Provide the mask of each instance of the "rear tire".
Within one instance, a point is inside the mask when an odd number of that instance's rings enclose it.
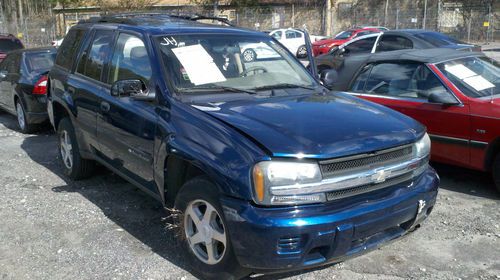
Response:
[[[91,160],[83,159],[80,154],[76,136],[75,135],[74,128],[69,118],[63,118],[59,123],[57,132],[59,140],[59,149],[65,175],[74,180],[79,180],[87,178],[91,176],[95,167],[95,162]]]
[[[28,123],[28,121],[26,116],[26,112],[22,103],[20,100],[15,101],[16,111],[17,122],[19,129],[23,134],[29,134],[35,131],[36,127],[35,125]]]
[[[257,55],[255,51],[252,49],[247,49],[242,53],[244,62],[252,62],[256,60],[257,59]]]
[[[306,46],[300,46],[297,51],[296,57],[300,59],[306,58],[307,56],[307,50]]]
[[[495,161],[494,161],[492,170],[494,182],[498,192],[500,192],[500,155],[499,153],[496,157]]]
[[[183,213],[179,221],[181,226],[182,242],[184,250],[194,269],[204,279],[240,279],[249,275],[250,271],[240,266],[233,251],[229,233],[223,211],[218,198],[218,193],[215,185],[203,176],[192,179],[186,183],[184,185],[176,198],[175,207]],[[211,246],[212,250],[208,250],[207,244]],[[208,257],[210,251],[212,254],[212,258]]]

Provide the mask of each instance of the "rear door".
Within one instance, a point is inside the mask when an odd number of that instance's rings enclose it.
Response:
[[[21,53],[12,53],[6,58],[5,62],[5,66],[4,73],[5,77],[1,80],[0,85],[2,88],[2,100],[3,106],[7,111],[15,112],[14,99],[14,94],[20,75],[20,63]]]
[[[469,104],[463,104],[450,106],[441,104],[430,103],[428,99],[431,94],[449,95],[459,101],[441,82],[425,64],[405,62],[383,62],[366,66],[351,83],[350,90],[353,94],[396,110],[417,120],[426,126],[433,142],[432,153],[433,160],[463,165],[467,165],[470,161],[469,152],[469,145],[471,120],[469,114]]]
[[[157,188],[154,183],[153,170],[153,160],[154,138],[157,119],[155,111],[156,102],[139,101],[129,97],[115,97],[107,93],[99,96],[100,108],[97,123],[97,136],[99,140],[99,146],[109,164],[118,169],[124,174],[151,192],[158,194]],[[121,32],[118,36],[113,52],[106,81],[108,86],[112,85],[115,81],[137,79],[143,81],[148,88],[152,88],[152,72],[149,51],[141,34]]]
[[[8,97],[10,96],[12,90],[10,81],[9,80],[9,69],[11,69],[14,62],[14,57],[13,55],[9,55],[4,59],[0,65],[0,74],[1,72],[0,81],[0,105],[5,109]]]
[[[286,30],[285,33],[285,37],[283,41],[282,39],[282,43],[289,49],[292,54],[296,55],[299,47],[305,44],[304,37],[302,33],[294,30]]]

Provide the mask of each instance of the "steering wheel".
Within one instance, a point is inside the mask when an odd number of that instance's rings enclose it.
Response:
[[[267,73],[268,71],[265,67],[259,66],[253,66],[255,67],[250,67],[242,72],[240,75],[240,77],[244,77],[248,75],[248,74],[253,72],[255,76],[260,70],[263,73]]]

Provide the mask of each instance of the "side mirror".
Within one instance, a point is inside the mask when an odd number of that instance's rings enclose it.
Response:
[[[327,69],[329,70],[325,70],[320,73],[320,80],[322,84],[326,87],[330,89],[337,83],[338,79],[338,73],[336,70],[332,69]]]
[[[130,97],[135,99],[144,100],[154,100],[154,94],[150,95],[147,90],[145,83],[140,80],[132,79],[130,80],[121,80],[117,81],[112,85],[111,90],[111,95],[117,97]]]
[[[451,95],[452,94],[440,92],[442,93],[433,93],[429,95],[428,100],[429,103],[439,104],[446,105],[457,105],[460,103]]]
[[[7,77],[8,72],[4,70],[3,70],[1,71],[0,72],[0,79],[3,79]]]

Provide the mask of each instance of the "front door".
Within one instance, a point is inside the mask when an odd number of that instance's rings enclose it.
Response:
[[[106,94],[101,97],[97,123],[97,133],[100,149],[107,152],[107,159],[112,166],[151,192],[159,193],[154,183],[153,163],[154,140],[156,125],[156,103],[136,100],[129,96],[117,97]],[[147,48],[140,36],[126,33],[119,33],[109,66],[109,74],[105,83],[111,85],[118,80],[141,80],[149,87],[152,77],[152,71]]]
[[[465,166],[470,163],[469,146],[471,120],[469,116],[469,104],[447,105],[432,103],[428,101],[430,95],[448,95],[458,101],[425,64],[417,63],[402,63],[388,62],[371,65],[365,68],[352,83],[350,91],[361,97],[389,107],[413,118],[425,125],[432,140],[432,160],[439,161]]]

